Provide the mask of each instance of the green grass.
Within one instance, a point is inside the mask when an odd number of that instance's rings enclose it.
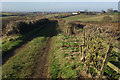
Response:
[[[63,18],[65,20],[73,20],[78,21],[87,22],[92,21],[101,22],[104,16],[107,16],[103,14],[104,15],[89,15],[79,14],[81,15],[77,15],[69,17]],[[117,15],[110,15],[111,18],[112,16],[112,21],[117,21]]]
[[[73,37],[69,37],[62,34],[57,35],[59,36],[54,36],[52,40],[53,40],[52,42],[52,46],[50,58],[50,68],[51,78],[76,78],[78,74],[78,71],[80,71],[75,69],[77,68],[81,65],[79,64],[81,63],[77,62],[78,58],[78,56],[73,56],[73,54],[71,53],[68,52],[72,50],[73,50],[77,52],[79,52],[75,50],[73,46],[77,44],[74,44],[74,42]],[[64,38],[66,42],[63,41]],[[70,43],[66,41],[71,41]],[[68,60],[67,58],[68,56]],[[72,56],[74,57],[71,57]]]
[[[61,14],[49,14],[44,17],[48,18],[56,16],[59,16]]]
[[[120,53],[118,53],[114,51],[112,51],[110,56],[109,61],[110,62],[114,65],[120,69],[120,64],[119,66],[120,61],[119,58],[120,56],[119,55]],[[120,74],[119,73],[115,73],[117,72],[112,69],[113,68],[107,67],[105,70],[105,74],[109,76],[111,76],[111,78],[118,79],[120,76]],[[119,60],[116,59],[117,57],[118,59]],[[114,67],[114,69],[115,69],[115,68]]]
[[[4,53],[12,49],[23,42],[22,40],[17,40],[15,41],[6,42],[5,44],[2,45],[3,54]]]
[[[20,45],[25,41],[21,39],[23,37],[19,36],[15,36],[17,37],[5,38],[2,40],[2,51],[3,57],[5,55],[10,51],[16,47]],[[12,41],[9,41],[9,39],[12,39]]]
[[[96,15],[87,15],[81,14],[79,15],[72,16],[68,17],[62,19],[67,20],[78,20],[85,19],[89,18],[96,17]]]
[[[60,45],[56,45],[57,37],[55,35],[52,39],[52,47],[50,59],[50,71],[52,78],[57,78],[57,76],[59,72],[59,68],[60,64],[58,64],[59,59],[57,58],[58,59],[53,58],[56,57],[57,52],[55,55],[55,47],[56,49],[55,45],[58,46]],[[53,49],[54,49],[54,50],[53,51]]]
[[[28,39],[32,37],[37,34],[36,33],[36,32],[40,31],[43,26],[44,28],[46,24],[47,25],[46,23],[45,25],[43,25],[27,33],[26,34],[13,37],[3,38],[2,43],[2,49],[3,57],[5,54],[6,56],[8,52],[9,54],[9,50],[10,51],[23,44],[28,40],[30,40]],[[8,41],[11,39],[12,39],[12,41]]]
[[[86,22],[84,21],[101,21],[102,20],[104,16],[94,16],[96,17],[92,17],[80,19],[78,19],[78,20]]]
[[[58,16],[63,16],[68,14],[66,13],[57,13],[55,14],[49,14],[44,16],[47,18]]]
[[[25,49],[23,49],[17,53],[17,54],[7,61],[7,63],[5,63],[2,67],[3,70],[2,73],[3,78],[22,78],[29,77],[32,73],[33,68],[34,70],[35,62],[35,57],[40,54],[41,54],[44,48],[45,48],[46,42],[48,38],[42,37],[38,37],[34,39],[27,44],[24,48]]]
[[[4,15],[14,15],[15,13],[3,12],[1,13]]]
[[[26,78],[31,76],[35,67],[36,67],[35,60],[36,62],[36,58],[39,54],[40,56],[42,52],[43,52],[46,45],[48,39],[51,34],[52,30],[53,32],[53,28],[55,29],[54,21],[50,21],[52,22],[48,24],[46,28],[43,28],[45,29],[41,32],[40,32],[38,37],[36,37],[31,41],[26,44],[24,48],[21,49],[23,50],[21,50],[15,55],[8,60],[2,67],[3,70],[2,73],[3,78]]]

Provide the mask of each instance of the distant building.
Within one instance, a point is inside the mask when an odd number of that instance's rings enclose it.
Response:
[[[79,14],[80,14],[80,11],[76,12]]]
[[[75,12],[71,14],[76,15],[79,13]]]
[[[114,12],[118,12],[118,10],[114,10]]]
[[[102,10],[101,13],[106,13],[106,11]]]

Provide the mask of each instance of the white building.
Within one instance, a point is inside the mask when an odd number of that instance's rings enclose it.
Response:
[[[77,15],[79,13],[72,13],[73,15]]]

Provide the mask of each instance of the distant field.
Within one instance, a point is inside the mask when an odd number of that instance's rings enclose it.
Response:
[[[102,21],[103,17],[108,15],[88,15],[80,14],[82,15],[77,15],[69,17],[63,18],[61,19],[68,20],[73,20],[86,22],[87,21]],[[110,16],[112,19],[112,21],[117,21],[117,15],[110,15]]]
[[[61,14],[49,14],[44,17],[48,18],[56,16],[59,16]]]
[[[44,16],[47,18],[58,16],[64,16],[70,14],[68,13],[57,13],[55,14],[49,14]]]
[[[0,12],[0,17],[4,18],[7,17],[7,18],[10,17],[23,16],[27,15],[25,14],[27,13],[19,13],[15,12],[17,13],[9,12],[2,12],[1,14]]]
[[[6,16],[6,17],[2,17],[3,19],[8,19],[8,18],[17,18],[18,16]],[[0,17],[1,18],[1,17]]]
[[[15,15],[15,13],[3,12],[2,11],[2,15]]]

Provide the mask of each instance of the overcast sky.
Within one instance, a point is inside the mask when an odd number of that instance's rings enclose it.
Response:
[[[118,2],[120,0],[0,0],[3,2]]]

